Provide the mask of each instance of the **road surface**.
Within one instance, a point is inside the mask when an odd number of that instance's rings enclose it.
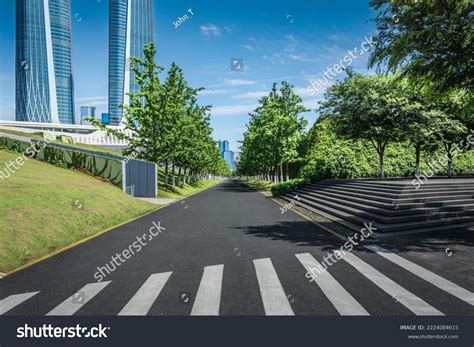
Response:
[[[275,202],[238,181],[229,180],[198,194],[115,229],[0,280],[0,314],[15,315],[447,315],[474,313],[474,274],[472,264],[473,236],[468,234],[436,235],[417,235],[371,243],[361,243],[320,273],[307,271],[322,263],[325,256],[346,242],[290,210],[283,214]]]

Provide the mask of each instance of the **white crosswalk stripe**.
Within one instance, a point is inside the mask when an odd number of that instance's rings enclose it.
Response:
[[[165,272],[167,273],[152,274],[139,289],[130,300],[119,313],[119,315],[146,315],[157,298],[164,287],[170,276],[171,276],[172,272]]]
[[[105,282],[90,283],[81,288],[80,290],[64,301],[48,313],[46,314],[50,315],[67,316],[72,315],[78,311],[82,307],[102,290],[112,281],[103,281]]]
[[[37,292],[32,292],[19,294],[11,295],[0,301],[0,315],[2,315],[27,300],[39,293],[39,291],[35,291]]]
[[[271,261],[268,257],[261,259],[253,260],[254,265],[260,290],[261,297],[266,315],[294,315],[293,311],[278,277]]]
[[[474,293],[461,287],[450,281],[418,265],[385,249],[379,246],[373,245],[368,245],[365,247],[375,252],[379,255],[405,269],[435,286],[468,303],[474,306]]]
[[[208,316],[213,315],[219,315],[219,312],[221,297],[222,282],[224,265],[214,265],[205,267],[191,313],[191,315],[204,315]]]
[[[333,276],[327,271],[322,271],[316,275],[315,272],[320,266],[319,262],[309,253],[304,253],[295,255],[315,282],[321,289],[328,299],[334,306],[340,315],[370,315],[355,298],[351,296]]]
[[[442,315],[444,314],[423,300],[401,286],[353,254],[347,252],[343,259],[363,275],[388,294],[394,298],[412,312],[417,315]]]

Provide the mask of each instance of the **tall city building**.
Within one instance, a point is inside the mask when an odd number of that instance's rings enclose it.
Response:
[[[89,125],[92,123],[91,122],[84,119],[87,117],[97,118],[96,117],[96,107],[94,106],[81,106],[80,109],[80,113],[81,125]]]
[[[127,93],[131,92],[134,93],[138,91],[138,87],[135,81],[134,75],[129,66],[129,58],[132,57],[144,58],[143,49],[145,44],[153,41],[152,4],[152,0],[110,0],[109,5],[109,109],[110,125],[119,125],[122,118],[122,109],[118,106],[121,104],[128,104],[129,99]]]
[[[228,140],[219,140],[218,143],[219,150],[223,159],[226,161],[229,166],[230,170],[235,170],[235,166],[234,153],[233,151],[230,151],[229,142]]]
[[[73,84],[71,57],[71,25],[70,0],[16,0],[16,81],[15,112],[17,121],[42,122],[74,124],[74,107]]]

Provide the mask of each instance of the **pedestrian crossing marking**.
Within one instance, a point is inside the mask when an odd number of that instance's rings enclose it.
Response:
[[[191,313],[191,315],[204,315],[208,316],[215,315],[219,315],[219,312],[221,297],[222,282],[224,265],[214,265],[205,267]]]
[[[167,282],[172,273],[173,272],[164,272],[166,273],[151,274],[142,286],[138,290],[130,300],[123,308],[119,313],[119,315],[146,315],[154,303]]]
[[[466,302],[474,306],[474,293],[424,268],[412,262],[389,251],[379,246],[373,245],[367,245],[366,247],[386,259],[396,264],[419,277],[437,287]]]
[[[11,295],[0,301],[0,315],[2,315],[27,300],[39,293],[39,291],[34,292],[26,293]]]
[[[311,254],[307,253],[295,255],[300,262],[313,279],[336,309],[341,315],[370,315],[355,298],[345,289],[342,286],[328,271],[323,271],[316,276],[311,269],[318,268],[320,264]]]
[[[271,261],[268,257],[261,259],[253,260],[254,265],[260,290],[261,297],[266,315],[286,315],[284,316],[295,315],[288,300],[280,281]]]
[[[347,253],[343,258],[346,262],[352,266],[363,275],[388,294],[397,299],[397,301],[403,305],[412,312],[417,315],[442,315],[444,314],[420,298],[404,288],[353,254],[351,253]]]
[[[88,302],[108,285],[112,281],[105,281],[103,282],[91,283],[87,284],[83,287],[80,290],[64,301],[48,313],[46,315],[69,316],[74,314]]]

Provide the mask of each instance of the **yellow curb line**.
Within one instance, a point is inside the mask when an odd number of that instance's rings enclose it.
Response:
[[[214,185],[193,193],[176,201],[169,204],[158,206],[157,208],[142,215],[116,225],[80,240],[74,242],[64,247],[50,253],[27,263],[19,267],[5,273],[0,273],[0,280],[1,280],[17,272],[54,256],[65,251],[75,247],[90,240],[102,235],[114,229],[139,219],[159,210],[166,207],[170,206],[175,203],[190,196],[197,194],[204,191],[217,185],[220,181]]]
[[[165,207],[169,205],[162,205],[157,208],[142,215],[123,222],[92,235],[80,240],[74,242],[66,246],[34,260],[27,263],[19,267],[5,273],[0,277],[1,280],[17,272],[54,256],[65,251],[75,247],[79,245],[104,234],[114,229],[144,217]]]
[[[345,241],[349,240],[347,238],[332,230],[322,225],[309,217],[298,211],[293,209],[288,209],[300,216],[316,225],[320,227],[326,231],[339,238]],[[270,199],[281,206],[286,206],[284,205],[272,197],[269,197]]]
[[[322,225],[309,217],[298,211],[293,209],[288,209],[300,216],[314,224],[318,226],[324,230],[344,241],[348,241],[348,239],[342,235]],[[274,202],[281,206],[285,206],[273,197],[270,195],[266,196],[264,192],[260,191],[257,191]],[[247,185],[251,188],[254,189],[249,185],[244,182],[243,183]]]

